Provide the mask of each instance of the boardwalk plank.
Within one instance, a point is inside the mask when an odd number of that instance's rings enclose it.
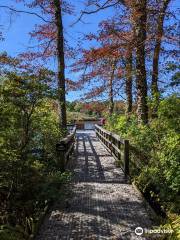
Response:
[[[93,131],[86,132],[80,131],[77,134],[76,157],[73,163],[74,178],[71,189],[72,195],[68,200],[69,207],[65,208],[60,205],[56,204],[51,212],[46,218],[41,228],[36,240],[87,240],[118,240],[122,239],[126,240],[153,239],[146,236],[137,236],[134,232],[135,228],[140,226],[141,228],[151,229],[153,224],[152,220],[145,206],[142,198],[138,191],[131,185],[126,183],[122,170],[115,167],[115,160],[98,140]]]

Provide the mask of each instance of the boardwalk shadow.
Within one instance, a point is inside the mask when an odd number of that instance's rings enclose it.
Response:
[[[110,154],[103,146],[93,134],[89,133],[81,132],[77,134],[76,154],[77,156],[76,162],[76,166],[74,166],[75,172],[75,181],[94,182],[120,183],[124,183],[127,182],[121,169],[116,169],[114,165],[114,163],[109,164],[111,160],[112,162],[112,157]],[[106,160],[106,164],[102,164],[102,159],[104,163]]]
[[[143,228],[152,229],[152,223],[150,218],[148,215],[142,199],[138,193],[133,189],[132,185],[126,183],[122,170],[115,167],[112,156],[107,151],[97,139],[93,133],[81,132],[77,134],[76,150],[75,148],[76,155],[72,162],[72,166],[74,170],[74,179],[70,189],[70,194],[65,201],[58,204],[53,208],[50,214],[46,219],[36,240],[89,240],[137,240],[153,239],[146,237],[137,237],[134,232],[135,228],[139,226]]]
[[[145,209],[143,207],[142,202],[137,199],[134,199],[132,195],[128,196],[127,192],[131,189],[123,185],[124,194],[120,194],[116,193],[117,187],[115,185],[113,189],[108,189],[105,183],[101,188],[98,184],[90,184],[78,183],[74,188],[74,194],[73,198],[69,199],[69,207],[61,209],[59,208],[55,208],[47,220],[49,226],[53,226],[53,232],[57,233],[56,237],[51,239],[74,239],[72,240],[80,239],[87,239],[106,240],[113,239],[119,240],[144,239],[149,239],[148,237],[144,238],[136,238],[134,232],[135,228],[140,226],[149,229],[152,225],[151,221],[147,217]],[[48,238],[44,238],[43,240],[50,239]]]
[[[96,162],[97,168],[99,175],[99,179],[101,180],[105,180],[104,171],[104,170],[101,164],[100,158],[95,149],[92,143],[91,139],[89,135],[87,135],[87,138],[88,140],[92,151]]]

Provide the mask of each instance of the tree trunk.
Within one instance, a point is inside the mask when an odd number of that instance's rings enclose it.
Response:
[[[163,33],[163,26],[166,10],[170,1],[171,0],[164,0],[162,10],[160,11],[157,23],[157,28],[155,45],[154,49],[153,60],[153,66],[152,77],[151,88],[151,92],[152,96],[155,101],[155,106],[153,110],[153,115],[156,115],[159,101],[159,95],[158,80],[158,76],[159,70],[158,72],[159,63],[159,59],[161,48],[161,44]]]
[[[145,60],[145,51],[146,31],[146,23],[147,19],[146,8],[146,0],[135,0],[134,8],[133,21],[135,33],[136,55],[136,77],[137,97],[137,110],[138,122],[143,124],[147,124],[148,122],[148,116],[147,95],[147,81],[146,77]]]
[[[126,80],[125,84],[126,100],[127,98],[126,103],[126,115],[128,118],[132,111],[132,52],[130,52],[126,60]]]
[[[114,60],[112,64],[112,70],[111,75],[109,81],[109,112],[110,116],[113,114],[114,110],[114,98],[113,94],[114,96],[113,86],[113,82],[114,76],[116,65],[116,61]]]
[[[67,123],[66,116],[66,108],[65,89],[65,71],[64,52],[64,40],[63,31],[62,16],[62,12],[60,0],[54,0],[55,14],[55,22],[57,29],[57,52],[58,72],[58,90],[60,109],[60,129],[63,130],[64,134],[66,133],[66,127]]]
[[[114,104],[113,91],[112,85],[110,85],[109,99],[109,111],[110,117],[113,113],[114,109]],[[110,81],[111,83],[111,78]]]

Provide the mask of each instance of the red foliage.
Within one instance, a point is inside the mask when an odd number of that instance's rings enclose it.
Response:
[[[98,31],[97,35],[91,33],[86,36],[84,40],[96,41],[98,47],[89,49],[83,49],[81,52],[81,57],[77,62],[72,65],[72,72],[83,72],[82,75],[77,84],[82,87],[84,86],[88,91],[83,97],[83,99],[89,99],[101,96],[109,93],[110,84],[112,84],[114,95],[115,95],[122,86],[120,83],[124,75],[124,68],[123,59],[125,60],[129,53],[133,47],[133,35],[130,24],[128,21],[128,16],[121,15],[116,18],[109,19],[106,21],[102,21],[99,25],[100,30]],[[111,78],[113,78],[113,82],[109,83]]]
[[[36,12],[36,11],[41,14],[45,20],[45,23],[36,25],[35,26],[34,30],[30,33],[31,38],[33,38],[38,41],[38,47],[36,46],[33,51],[29,51],[24,53],[19,56],[26,61],[32,61],[37,59],[38,58],[44,61],[46,61],[50,58],[56,56],[56,32],[57,34],[56,26],[54,22],[54,6],[53,1],[45,0],[30,0],[32,1],[24,0],[14,0],[17,2],[23,2],[26,8],[29,8]],[[63,14],[71,14],[75,11],[74,10],[73,6],[66,1],[62,1],[62,10]],[[65,47],[66,52],[67,56],[70,56],[71,49],[67,46],[67,42],[65,41],[66,46]]]

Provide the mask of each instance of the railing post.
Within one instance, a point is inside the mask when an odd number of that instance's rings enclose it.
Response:
[[[124,170],[125,176],[126,178],[129,174],[129,141],[128,140],[124,140]]]
[[[110,147],[111,155],[112,153],[112,133],[109,134]]]
[[[58,161],[58,166],[59,164],[60,171],[64,172],[65,170],[65,157],[66,147],[64,143],[63,142],[59,142],[61,143],[56,144],[56,149]]]
[[[96,125],[95,128],[96,137],[98,137],[98,130]]]
[[[120,162],[121,160],[121,143],[119,139],[118,142],[118,148],[120,152],[118,154],[118,158]]]

